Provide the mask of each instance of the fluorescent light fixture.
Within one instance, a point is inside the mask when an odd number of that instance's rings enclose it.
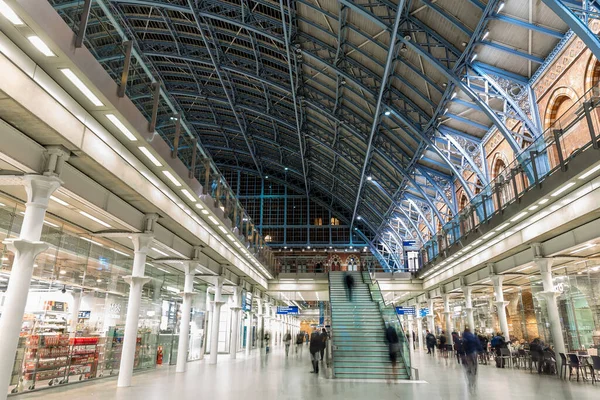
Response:
[[[107,119],[125,136],[131,141],[137,141],[137,139],[134,135],[116,116],[112,114],[106,114]]]
[[[44,220],[43,223],[47,225],[55,228],[59,228],[59,225]]]
[[[162,167],[162,163],[145,147],[143,146],[138,147],[138,149],[157,167]]]
[[[158,253],[164,256],[168,257],[170,255],[165,252],[161,250],[156,248],[157,247],[152,247],[152,251],[153,250]]]
[[[161,172],[176,186],[178,187],[182,186],[180,182],[173,176],[170,171],[166,171],[166,170]]]
[[[157,269],[161,271],[167,273],[171,273],[167,270],[159,267],[156,267]]]
[[[192,202],[197,202],[196,198],[186,189],[182,189],[181,192]]]
[[[241,244],[236,242],[235,245],[236,247],[241,248],[242,248],[242,245]]]
[[[126,253],[115,249],[110,249],[114,252],[121,255],[128,257],[130,257],[130,255]]]
[[[198,203],[194,205],[197,207],[195,208],[201,209],[201,210],[205,208],[199,203]]]
[[[538,204],[541,205],[545,204],[550,200],[547,198],[542,199],[541,202],[540,200]]]
[[[214,216],[209,216],[208,219],[214,224],[218,226],[219,224],[219,223],[216,218],[212,217]]]
[[[495,232],[493,231],[491,232],[490,232],[483,236],[483,239],[488,239],[492,237],[493,235],[494,237]]]
[[[83,211],[79,211],[80,214],[108,228],[111,228],[111,225],[88,213]]]
[[[509,221],[514,222],[515,222],[520,219],[524,217],[527,213],[528,212],[524,211],[515,216]]]
[[[501,225],[494,231],[497,232],[498,232],[503,229],[509,226],[511,224],[507,223],[505,223]]]
[[[100,107],[104,105],[94,93],[74,74],[72,70],[68,68],[60,69],[60,70],[79,90],[94,106]]]
[[[42,39],[37,36],[33,35],[32,36],[28,36],[27,39],[32,43],[34,47],[44,55],[47,57],[56,57],[56,54],[52,52],[52,51],[42,40]]]
[[[167,290],[174,293],[178,293],[180,292],[179,289],[169,286],[167,286],[166,289]]]
[[[587,172],[581,175],[578,179],[582,180],[585,179],[599,170],[600,170],[600,165],[598,165]]]
[[[202,210],[202,212],[201,210],[202,214],[207,215],[209,214],[209,211],[207,210]]]
[[[14,25],[25,25],[25,24],[17,14],[2,0],[0,0],[0,13]]]
[[[104,245],[91,239],[84,237],[79,237],[80,239],[93,244],[103,247]]]
[[[479,244],[484,240],[481,239],[479,239],[472,243],[473,246],[477,246]]]
[[[70,205],[66,202],[54,196],[50,196],[50,199],[66,207]]]
[[[59,273],[62,275],[64,275],[68,272],[64,270],[60,270]]]
[[[571,182],[563,186],[559,189],[553,193],[552,192],[551,197],[555,197],[560,195],[560,194],[564,192],[570,188],[575,185],[575,182]]]
[[[234,241],[235,239],[232,235],[228,234],[227,237],[229,240]]]
[[[227,229],[225,227],[221,226],[219,226],[219,228],[223,233],[227,233]]]
[[[592,247],[593,247],[597,245],[595,244],[591,243],[593,244],[588,244],[581,248],[574,251],[570,252],[570,254],[575,254],[586,250]]]
[[[527,266],[522,268],[516,271],[519,272],[520,272],[533,268],[533,265],[529,265],[531,266]]]
[[[538,205],[534,205],[528,208],[529,211],[533,211],[537,209],[538,208],[540,207]]]

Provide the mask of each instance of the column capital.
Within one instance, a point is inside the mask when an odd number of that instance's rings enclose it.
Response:
[[[136,276],[128,275],[123,278],[127,284],[131,285],[140,283],[143,285],[151,281],[153,279],[152,278],[144,276]]]
[[[493,283],[494,287],[499,287],[502,285],[504,278],[504,276],[502,275],[495,274],[490,276],[490,279]]]
[[[6,245],[11,252],[16,253],[22,253],[31,252],[35,257],[44,251],[48,249],[49,245],[47,243],[39,241],[31,241],[24,239],[8,239],[2,242],[2,243]]]
[[[225,301],[212,301],[211,303],[214,305],[221,305],[225,304]]]
[[[46,208],[48,204],[51,195],[62,185],[62,181],[57,176],[33,175],[26,175],[22,177],[23,185],[27,194],[27,204]]]
[[[151,214],[146,214],[144,218],[144,233],[149,234],[153,234],[153,233],[155,229],[155,225],[159,218],[159,215],[154,213],[149,213]]]
[[[134,246],[134,252],[139,252],[147,254],[150,246],[155,236],[151,233],[133,233],[128,236],[130,236]]]
[[[499,308],[504,308],[511,302],[505,301],[494,301],[494,304]]]
[[[191,292],[184,291],[179,293],[179,295],[183,297],[182,298],[194,297],[197,293],[193,292]]]

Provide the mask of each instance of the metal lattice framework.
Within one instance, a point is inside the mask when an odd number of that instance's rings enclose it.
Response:
[[[481,140],[492,131],[500,132],[516,153],[543,132],[529,79],[564,35],[568,26],[545,5],[527,0],[389,0],[234,0],[93,0],[84,43],[118,82],[123,68],[122,40],[115,33],[118,24],[199,140],[199,146],[211,156],[222,171],[243,171],[261,176],[269,176],[325,206],[371,244],[378,260],[392,266],[401,263],[403,238],[425,241],[458,212],[456,193],[459,186],[469,198],[490,181]],[[135,73],[141,66],[134,63],[126,93],[148,117],[154,107],[148,80]],[[49,0],[75,30],[83,8],[81,0]],[[174,142],[175,131],[169,112],[159,110],[157,130],[169,144]]]

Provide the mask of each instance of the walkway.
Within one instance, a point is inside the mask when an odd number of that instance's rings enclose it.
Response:
[[[163,367],[155,371],[135,375],[132,388],[117,389],[115,379],[100,380],[93,382],[19,396],[19,398],[26,399],[63,400],[67,391],[69,398],[102,400],[107,399],[124,400],[128,399],[161,400],[169,399],[192,400],[207,398],[223,400],[285,400],[298,399],[357,400],[418,399],[439,400],[468,399],[503,400],[512,399],[577,400],[598,399],[600,395],[600,385],[594,386],[588,383],[562,382],[553,377],[541,376],[520,370],[501,370],[491,366],[483,366],[480,370],[478,393],[472,396],[468,394],[461,367],[452,359],[431,358],[425,355],[417,355],[417,363],[424,383],[399,383],[391,385],[377,382],[338,381],[326,379],[322,373],[317,377],[309,373],[310,366],[306,345],[301,355],[285,358],[282,350],[278,347],[272,355],[246,358],[242,354],[237,361],[222,355],[216,368],[207,364],[203,361],[191,363],[186,374],[175,374],[175,367]]]

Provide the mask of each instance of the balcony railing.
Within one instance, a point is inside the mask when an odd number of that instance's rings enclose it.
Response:
[[[595,86],[579,99],[547,128],[544,133],[519,154],[513,162],[495,176],[488,185],[478,191],[467,206],[445,224],[435,237],[425,243],[422,249],[425,265],[429,264],[444,251],[456,243],[465,236],[478,230],[479,227],[520,199],[526,193],[532,190],[550,176],[566,170],[571,160],[590,147],[598,149],[600,126],[600,117],[598,107],[600,103],[600,86]]]

